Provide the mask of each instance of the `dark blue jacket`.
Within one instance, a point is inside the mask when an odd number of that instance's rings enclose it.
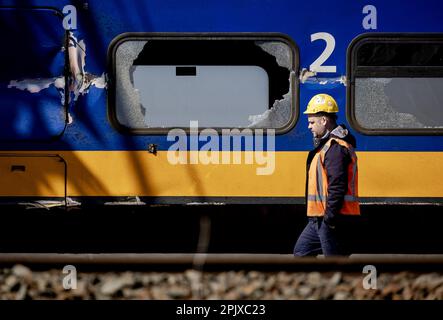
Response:
[[[332,142],[328,151],[326,152],[324,161],[328,179],[328,195],[324,220],[327,225],[335,225],[338,219],[339,212],[342,206],[343,200],[347,190],[348,182],[347,168],[351,161],[351,156],[346,148],[334,142]],[[350,143],[355,149],[356,145],[356,141],[354,136],[348,131],[344,125],[340,125],[335,128],[331,132],[321,139],[317,139],[314,143],[317,146],[313,150],[309,152],[307,160],[306,191],[307,192],[309,168],[313,158],[315,155],[331,137],[338,138]]]

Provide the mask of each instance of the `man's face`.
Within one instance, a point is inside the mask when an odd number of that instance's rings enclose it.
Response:
[[[308,118],[308,127],[312,133],[314,138],[321,138],[326,132],[326,126],[327,122],[326,117],[322,116],[309,115]]]

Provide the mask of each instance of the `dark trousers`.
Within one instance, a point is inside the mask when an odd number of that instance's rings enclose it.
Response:
[[[340,228],[331,228],[323,222],[323,218],[318,218],[309,218],[308,223],[296,242],[294,249],[294,256],[314,256],[322,253],[324,256],[345,255],[350,255],[345,248],[342,235],[343,230]]]

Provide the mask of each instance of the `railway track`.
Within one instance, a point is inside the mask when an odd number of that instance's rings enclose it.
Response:
[[[23,254],[0,254],[0,298],[9,300],[34,299],[119,299],[168,300],[172,299],[199,300],[205,299],[228,300],[252,299],[256,300],[329,299],[339,300],[356,299],[408,300],[413,299],[443,299],[443,276],[441,272],[443,264],[443,255],[355,255],[348,258],[343,257],[325,258],[295,258],[289,255],[247,254]]]
[[[210,271],[231,270],[265,270],[274,271],[278,270],[293,271],[332,271],[336,270],[343,271],[361,271],[364,266],[373,265],[383,271],[439,271],[443,269],[443,255],[372,254],[355,254],[348,257],[322,257],[324,256],[297,258],[287,254],[211,254],[199,253],[193,254],[151,253],[141,254],[137,253],[67,254],[39,253],[0,253],[0,265],[6,266],[17,264],[31,265],[38,268],[45,268],[49,266],[71,265],[80,266],[90,269],[125,269],[140,268],[157,270],[168,269],[185,270],[190,268]]]

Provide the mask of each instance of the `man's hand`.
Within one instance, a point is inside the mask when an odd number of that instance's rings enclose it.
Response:
[[[335,222],[334,220],[336,219],[332,219],[328,216],[326,214],[323,220],[323,221],[329,228],[334,229],[336,228]]]

